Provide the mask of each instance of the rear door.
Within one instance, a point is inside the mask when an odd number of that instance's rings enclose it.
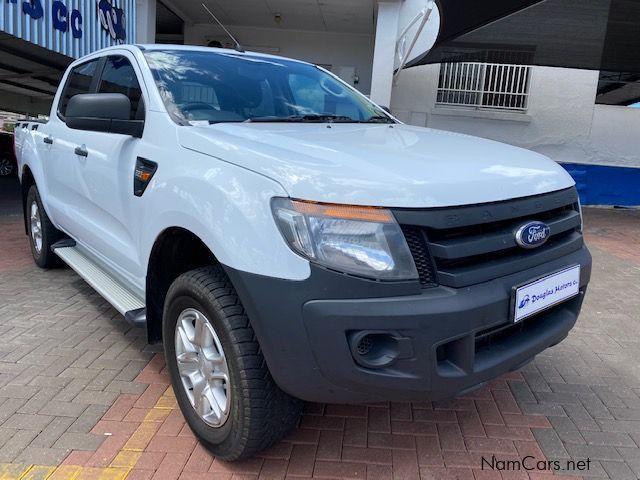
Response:
[[[77,94],[85,94],[94,91],[97,80],[98,69],[102,62],[100,58],[87,61],[74,67],[67,76],[56,110],[57,115],[51,118],[43,131],[46,131],[38,148],[48,148],[46,154],[41,155],[42,163],[47,190],[47,197],[46,202],[50,210],[51,215],[58,227],[74,235],[79,233],[78,226],[76,222],[76,206],[83,203],[82,191],[76,188],[79,182],[75,166],[75,159],[68,156],[68,145],[82,143],[85,132],[69,129],[64,122],[64,118],[69,100]]]
[[[65,138],[76,138],[76,141],[60,143],[61,156],[71,170],[66,188],[72,191],[76,201],[73,207],[72,234],[117,273],[132,281],[140,275],[141,267],[136,248],[137,224],[136,213],[134,209],[133,181],[136,162],[143,140],[119,134],[84,131],[79,136],[66,126]],[[91,91],[99,93],[122,93],[131,100],[132,108],[130,114],[131,119],[145,120],[145,99],[139,80],[140,74],[134,58],[124,53],[103,57],[98,68],[99,73]]]

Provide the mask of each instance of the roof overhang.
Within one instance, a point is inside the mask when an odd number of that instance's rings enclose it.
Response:
[[[625,72],[640,72],[640,0],[483,0],[437,0],[440,13],[440,26],[437,39],[431,50],[424,50],[407,63],[407,67],[434,63],[468,61],[510,63]]]
[[[48,110],[47,106],[55,94],[60,81],[67,66],[73,59],[5,33],[0,32],[0,109],[15,110],[25,113],[43,113]]]

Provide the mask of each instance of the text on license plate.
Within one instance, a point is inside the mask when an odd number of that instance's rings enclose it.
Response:
[[[515,296],[515,302],[514,324],[543,310],[576,296],[579,292],[580,276],[580,265],[576,265],[542,278],[536,281],[520,287],[516,289]]]

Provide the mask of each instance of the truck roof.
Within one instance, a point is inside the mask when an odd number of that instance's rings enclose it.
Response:
[[[122,45],[112,46],[92,53],[92,55],[109,52],[110,50],[127,49],[132,50],[136,48],[145,51],[190,51],[207,52],[225,54],[231,54],[239,56],[262,57],[260,58],[278,59],[296,62],[303,64],[311,64],[300,60],[287,57],[263,53],[251,51],[240,52],[234,49],[220,48],[201,46],[166,44],[124,44]]]

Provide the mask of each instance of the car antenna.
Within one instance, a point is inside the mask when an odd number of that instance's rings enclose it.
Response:
[[[226,33],[232,40],[235,44],[235,50],[243,54],[245,51],[244,49],[238,41],[223,24],[215,15],[206,5],[205,3],[202,3],[202,6],[215,21]]]

